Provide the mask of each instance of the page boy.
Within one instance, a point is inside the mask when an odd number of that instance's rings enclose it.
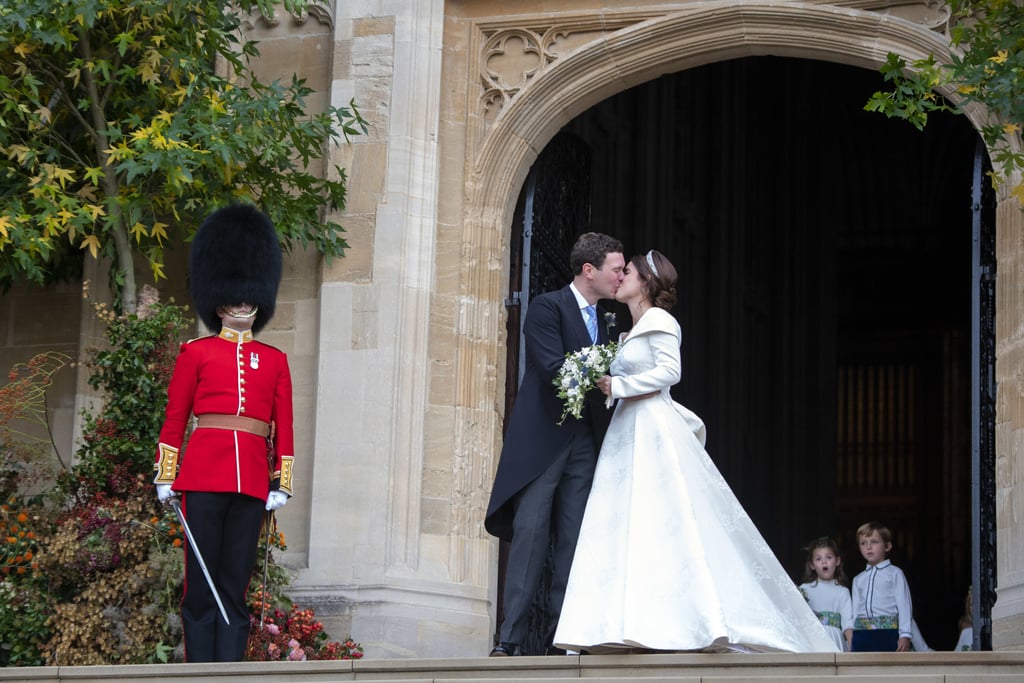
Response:
[[[887,559],[892,547],[890,529],[878,522],[868,522],[858,528],[857,535],[860,552],[869,565],[854,578],[852,592],[854,615],[854,628],[851,646],[852,651],[909,651],[911,646],[912,626],[912,604],[910,590],[904,573]]]

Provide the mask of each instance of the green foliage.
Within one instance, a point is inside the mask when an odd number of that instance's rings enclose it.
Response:
[[[43,283],[60,276],[68,247],[110,258],[117,265],[111,279],[121,294],[119,310],[132,310],[135,296],[133,257],[143,256],[157,279],[163,277],[163,247],[187,240],[212,209],[231,201],[256,201],[274,222],[286,246],[311,245],[329,259],[344,253],[343,227],[323,219],[323,211],[345,206],[345,171],[335,168],[336,179],[325,178],[309,165],[322,158],[328,145],[365,130],[365,123],[354,106],[329,108],[321,113],[306,111],[305,99],[313,92],[302,78],[263,83],[251,69],[251,60],[259,55],[256,44],[243,38],[241,15],[255,10],[271,16],[275,2],[266,0],[136,0],[4,0],[0,14],[0,285],[22,277]],[[289,0],[286,10],[304,13],[305,0]]]
[[[948,64],[939,64],[934,55],[908,63],[899,55],[891,53],[881,71],[886,81],[892,83],[892,90],[874,93],[865,106],[867,110],[906,120],[921,129],[926,125],[929,114],[936,111],[962,111],[964,106],[973,102],[983,105],[992,117],[979,131],[988,146],[993,163],[1000,170],[993,178],[998,181],[1024,169],[1024,157],[1019,145],[1024,116],[1024,6],[1012,0],[955,0],[949,4],[952,13],[951,42],[955,50]],[[952,108],[934,92],[939,87],[952,88],[962,100],[957,108]],[[1024,182],[1014,188],[1013,192],[1024,205]]]
[[[98,491],[118,495],[138,476],[152,472],[154,451],[162,424],[167,397],[167,386],[171,377],[181,335],[190,321],[183,307],[145,302],[136,313],[116,316],[103,304],[95,304],[96,313],[107,322],[108,348],[93,352],[89,385],[103,392],[106,400],[99,413],[86,415],[83,438],[73,476],[68,479],[72,488],[85,485],[93,492]],[[151,290],[144,288],[144,293],[151,296]]]
[[[36,666],[45,664],[43,647],[51,635],[47,623],[51,609],[45,592],[39,590],[36,584],[21,584],[8,580],[0,581],[0,667],[15,666]]]

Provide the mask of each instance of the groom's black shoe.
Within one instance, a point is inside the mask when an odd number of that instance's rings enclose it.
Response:
[[[521,656],[522,654],[520,645],[515,643],[506,642],[502,642],[493,648],[489,655],[491,657],[516,656]]]

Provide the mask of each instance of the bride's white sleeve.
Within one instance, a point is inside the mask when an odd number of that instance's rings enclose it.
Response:
[[[681,380],[680,338],[674,334],[661,330],[653,330],[642,337],[650,346],[655,364],[653,368],[637,374],[611,377],[611,398],[625,398],[655,392],[672,386]],[[642,340],[638,338],[634,343]]]

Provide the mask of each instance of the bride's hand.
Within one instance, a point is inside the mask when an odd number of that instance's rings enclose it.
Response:
[[[611,376],[606,375],[597,380],[597,385],[604,395],[610,396],[611,388]]]

